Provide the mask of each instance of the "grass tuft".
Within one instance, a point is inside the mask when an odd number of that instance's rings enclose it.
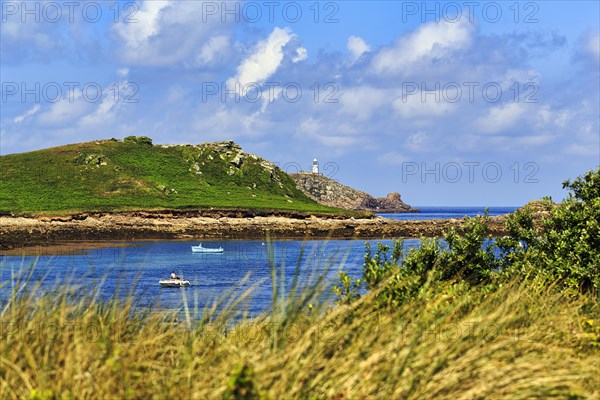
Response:
[[[104,398],[268,398],[403,398],[414,399],[501,398],[505,399],[598,398],[600,393],[597,327],[598,306],[589,295],[569,296],[527,280],[511,281],[492,292],[470,288],[459,283],[429,281],[414,299],[399,307],[383,310],[377,306],[377,290],[371,291],[349,305],[332,307],[322,301],[327,289],[323,275],[317,275],[307,287],[297,279],[291,290],[284,291],[283,278],[273,258],[273,310],[251,321],[239,313],[240,304],[251,294],[252,288],[236,299],[227,293],[204,311],[183,303],[185,318],[181,320],[181,310],[154,313],[137,307],[134,295],[114,296],[107,302],[98,301],[97,293],[82,293],[68,286],[42,293],[26,279],[16,279],[10,295],[1,305],[0,399]]]

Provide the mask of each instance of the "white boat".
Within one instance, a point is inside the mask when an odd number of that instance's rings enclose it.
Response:
[[[222,247],[216,248],[204,248],[201,243],[197,246],[191,246],[192,250],[192,252],[197,253],[221,253],[224,251]]]
[[[174,288],[185,287],[190,286],[190,282],[189,280],[177,279],[164,279],[159,281],[161,287],[166,288]]]

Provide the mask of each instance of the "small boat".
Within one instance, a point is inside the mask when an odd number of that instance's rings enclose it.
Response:
[[[216,248],[204,248],[201,243],[197,246],[191,246],[192,250],[192,252],[197,253],[221,253],[224,251],[222,247]]]
[[[164,279],[159,281],[161,287],[166,288],[175,288],[186,287],[190,286],[190,282],[189,280],[177,279]]]

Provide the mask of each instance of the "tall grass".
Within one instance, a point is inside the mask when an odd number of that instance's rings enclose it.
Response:
[[[312,284],[303,290],[298,282],[299,265],[291,289],[286,294],[283,276],[272,257],[273,310],[250,321],[236,311],[252,289],[235,298],[229,294],[202,311],[184,304],[185,324],[179,311],[159,313],[138,308],[133,294],[100,302],[97,292],[82,293],[70,287],[40,295],[37,290],[21,290],[27,279],[17,281],[0,310],[0,399],[108,398],[173,399],[218,398],[358,398],[461,399],[600,398],[599,350],[585,325],[595,325],[595,309],[590,297],[567,297],[550,287],[542,288],[535,282],[512,282],[491,293],[458,284],[428,282],[416,298],[400,308],[383,310],[376,307],[375,293],[368,293],[349,306],[328,307],[322,300],[328,290],[324,274],[315,274]]]

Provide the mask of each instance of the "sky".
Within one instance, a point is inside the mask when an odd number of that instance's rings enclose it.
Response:
[[[404,201],[414,206],[519,206],[547,195],[558,201],[566,195],[561,183],[600,166],[600,3],[596,1],[466,1],[462,2],[362,1],[195,1],[191,0],[139,1],[1,1],[0,15],[0,156],[66,144],[133,135],[147,135],[159,144],[191,144],[233,139],[247,151],[272,160],[288,173],[310,169],[313,158],[318,158],[323,175],[376,196],[399,191]]]

